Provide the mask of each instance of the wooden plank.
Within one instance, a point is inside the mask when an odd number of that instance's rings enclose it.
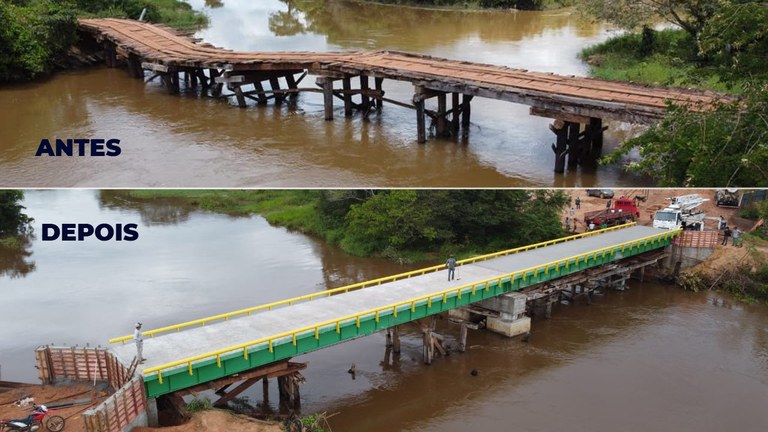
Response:
[[[151,70],[157,72],[168,73],[170,69],[168,66],[158,63],[142,62],[141,64],[141,68]]]

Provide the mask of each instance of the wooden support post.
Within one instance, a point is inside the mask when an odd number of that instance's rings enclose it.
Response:
[[[414,102],[416,109],[417,133],[417,143],[426,143],[426,125],[425,104],[424,100],[421,99]]]
[[[115,44],[107,40],[103,42],[105,62],[108,68],[113,68],[117,67],[117,63],[116,50]]]
[[[269,381],[268,377],[264,377],[262,380],[263,401],[263,403],[265,406],[269,404]]]
[[[293,74],[291,73],[290,73],[284,76],[287,84],[288,89],[292,89],[293,90],[297,89],[297,84]],[[291,93],[290,96],[292,97],[298,94],[299,93]]]
[[[459,352],[465,352],[466,348],[467,330],[467,326],[465,322],[462,322],[460,326],[459,347]]]
[[[462,123],[463,134],[466,138],[469,132],[470,123],[471,107],[471,101],[473,96],[465,94],[462,97],[462,107],[461,105]]]
[[[431,329],[425,329],[423,333],[423,360],[425,364],[430,365],[432,361],[434,350],[433,338]]]
[[[353,109],[352,96],[350,92],[351,90],[351,77],[344,77],[342,80],[343,85],[343,89],[344,111],[345,117],[352,117],[353,113]]]
[[[130,74],[130,76],[139,79],[144,79],[144,73],[141,65],[141,61],[139,57],[134,53],[129,53],[127,62]]]
[[[271,89],[273,90],[276,104],[281,104],[285,98],[284,94],[280,92],[281,89],[279,80],[276,76],[269,79]]]
[[[243,94],[242,89],[240,85],[236,85],[232,90],[234,91],[238,104],[239,108],[246,108],[247,106],[245,98]]]
[[[438,107],[436,127],[436,135],[440,137],[444,137],[447,131],[446,124],[446,93],[441,93],[437,94]]]
[[[604,131],[602,119],[598,118],[590,118],[590,122],[589,124],[590,128],[591,142],[591,159],[595,161],[600,158],[602,154],[603,140],[603,133]]]
[[[374,78],[375,84],[375,88],[377,92],[376,100],[376,104],[377,110],[381,110],[383,106],[383,90],[382,88],[383,78],[376,77]]]
[[[188,75],[191,89],[192,88],[197,88],[198,84],[198,79],[197,75],[196,70],[194,70],[188,73]]]
[[[392,346],[392,338],[391,329],[387,329],[386,336],[385,348],[390,349]]]
[[[451,106],[452,110],[452,117],[451,128],[454,135],[458,132],[460,123],[459,118],[460,110],[459,93],[453,92],[452,95],[452,102]]]
[[[318,85],[322,87],[323,91],[324,99],[324,108],[325,120],[329,121],[333,120],[333,80],[329,77],[324,77],[320,76],[322,77],[318,77],[316,81]]]
[[[278,385],[280,397],[279,405],[281,412],[292,412],[300,410],[300,395],[298,382],[300,379],[296,372],[288,375],[278,377]]]
[[[568,146],[568,166],[573,167],[577,166],[579,162],[580,144],[579,137],[581,124],[573,122],[566,122],[566,126],[568,130],[568,136],[567,140]]]
[[[265,93],[264,94],[264,89],[262,84],[261,81],[258,81],[253,83],[255,90],[256,88],[258,100],[258,104],[262,105],[266,105],[268,103],[268,99]]]
[[[552,144],[552,149],[555,154],[555,164],[554,171],[557,173],[563,173],[565,170],[565,161],[567,150],[567,135],[568,131],[565,122],[557,120],[549,126],[550,130],[556,135],[556,144]]]
[[[196,69],[195,73],[196,73],[198,79],[204,90],[207,90],[209,87],[209,83],[207,77],[206,77],[203,69]]]
[[[369,77],[364,75],[360,75],[361,102],[362,110],[367,111],[370,106],[370,99],[367,91],[369,88]]]
[[[393,348],[393,352],[397,354],[401,352],[400,338],[399,333],[399,326],[395,326],[392,328]]]

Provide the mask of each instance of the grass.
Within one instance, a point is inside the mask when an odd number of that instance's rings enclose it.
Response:
[[[726,83],[722,81],[715,67],[698,58],[695,49],[696,44],[686,32],[676,29],[666,29],[654,32],[655,38],[646,53],[642,53],[642,35],[638,33],[631,33],[612,38],[602,43],[585,48],[580,54],[581,59],[590,64],[590,75],[602,79],[633,82],[656,85],[705,89],[733,93],[739,93],[740,83]]]
[[[147,14],[144,19],[153,23],[163,24],[181,30],[190,31],[199,29],[208,25],[208,18],[204,13],[194,10],[190,4],[180,0],[146,0],[147,6]],[[116,7],[108,8],[94,12],[80,11],[77,16],[88,18],[94,17],[97,18],[125,18],[138,19],[142,7],[137,7],[133,6],[125,9]]]
[[[158,199],[169,199],[178,200],[182,204],[194,206],[207,211],[232,215],[244,215],[259,214],[272,224],[304,232],[325,236],[322,225],[317,216],[315,206],[320,192],[311,190],[132,190],[125,193],[132,198],[141,200]]]

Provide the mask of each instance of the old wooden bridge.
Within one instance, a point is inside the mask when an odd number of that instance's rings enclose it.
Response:
[[[715,95],[709,92],[655,87],[530,71],[393,51],[332,52],[235,52],[195,40],[164,27],[131,20],[109,19],[84,19],[79,22],[81,31],[103,51],[106,64],[112,68],[125,61],[132,76],[144,79],[146,70],[152,71],[151,80],[159,76],[170,92],[178,92],[182,81],[189,87],[201,87],[208,94],[220,97],[225,84],[240,107],[246,107],[248,98],[265,105],[271,98],[277,103],[302,91],[318,91],[324,94],[325,119],[333,120],[333,97],[343,100],[345,116],[350,117],[356,109],[366,116],[381,109],[385,101],[416,109],[418,143],[426,142],[426,117],[431,117],[438,136],[457,136],[461,128],[466,135],[470,122],[470,101],[476,96],[529,105],[531,114],[556,119],[550,127],[556,136],[555,153],[555,172],[563,172],[567,161],[569,166],[594,162],[602,151],[603,119],[610,119],[634,123],[650,123],[661,117],[668,102],[702,109],[712,104]],[[384,98],[383,79],[411,82],[414,87],[414,98],[407,103]],[[299,84],[307,74],[315,75],[318,88],[298,88]],[[437,110],[426,110],[425,100],[437,98]],[[451,108],[446,106],[450,94]]]

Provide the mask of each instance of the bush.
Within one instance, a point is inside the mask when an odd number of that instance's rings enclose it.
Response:
[[[212,410],[213,406],[211,400],[206,397],[201,399],[197,398],[190,401],[187,405],[187,411],[194,413],[195,412],[199,412],[203,411]]]
[[[76,39],[76,24],[74,4],[66,1],[37,0],[23,6],[17,6],[5,0],[0,0],[0,62],[0,82],[30,80],[38,77],[51,71],[57,62],[65,56],[68,49]]]

